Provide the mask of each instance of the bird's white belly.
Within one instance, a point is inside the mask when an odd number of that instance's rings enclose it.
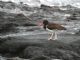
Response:
[[[46,29],[46,30],[52,33],[54,32],[54,31],[47,28]]]

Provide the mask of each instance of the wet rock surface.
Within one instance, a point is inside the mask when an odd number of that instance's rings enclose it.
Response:
[[[12,39],[7,39],[4,43],[0,45],[0,54],[1,52],[2,56],[9,57],[7,58],[12,57],[18,56],[22,58],[34,60],[35,59],[44,59],[42,58],[47,59],[60,59],[65,60],[63,59],[72,60],[79,60],[80,58],[79,51],[77,50],[80,50],[76,48],[80,45],[75,42],[70,44],[71,45],[64,43],[63,43],[59,41],[47,41],[41,42],[35,41],[37,42],[33,42],[31,41],[30,43],[30,40],[24,40],[20,39],[22,40],[19,39],[19,40],[15,38],[10,38]],[[79,41],[78,42],[79,44]]]

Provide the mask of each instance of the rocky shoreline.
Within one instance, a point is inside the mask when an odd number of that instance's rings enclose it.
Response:
[[[77,37],[75,36],[80,36],[80,30],[79,32],[80,28],[79,26],[80,24],[79,18],[80,16],[80,9],[72,6],[70,5],[60,7],[56,6],[52,7],[44,5],[41,5],[41,7],[30,7],[26,5],[22,4],[17,5],[17,4],[10,2],[5,3],[0,1],[0,31],[0,59],[3,60],[57,60],[55,59],[64,60],[80,60],[80,38],[76,39]],[[62,38],[62,40],[50,41],[47,40],[47,38],[45,40],[45,36],[46,38],[48,34],[49,33],[45,34],[37,35],[36,33],[35,37],[33,34],[34,33],[31,33],[33,35],[31,36],[32,35],[28,35],[28,36],[23,33],[29,34],[30,34],[30,33],[26,33],[26,32],[34,32],[35,35],[35,30],[38,34],[39,33],[45,32],[39,28],[36,27],[38,21],[43,21],[41,20],[46,19],[50,21],[51,22],[55,22],[65,26],[68,30],[67,31],[66,30],[67,34],[65,32],[62,32],[66,34],[61,35],[63,36],[61,37],[65,37],[69,36],[73,38],[73,39],[74,40],[69,43],[64,43],[68,41],[69,41],[68,38]],[[17,33],[19,33],[24,35],[25,36],[20,35],[22,36],[17,36],[16,32]],[[72,33],[72,32],[76,33],[72,35],[68,34],[68,33]],[[66,8],[68,10],[63,10]],[[65,41],[65,42],[61,42],[61,41]],[[11,34],[13,35],[8,35]],[[4,36],[6,35],[7,37]],[[2,37],[3,35],[3,39]],[[33,36],[34,36],[34,37],[31,37]],[[42,38],[43,36],[44,38]]]

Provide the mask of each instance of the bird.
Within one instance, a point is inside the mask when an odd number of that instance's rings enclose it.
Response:
[[[65,27],[59,24],[50,22],[47,20],[43,20],[42,24],[41,22],[40,24],[44,30],[46,30],[50,32],[51,32],[50,37],[49,36],[48,40],[57,40],[58,39],[57,34],[57,32],[55,31],[60,30],[67,30]],[[53,37],[54,37],[54,38],[53,39]]]

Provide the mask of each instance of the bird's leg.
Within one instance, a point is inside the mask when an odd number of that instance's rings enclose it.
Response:
[[[52,40],[53,34],[54,33],[51,33],[49,38],[48,39],[48,40]]]
[[[57,32],[54,32],[54,39],[52,40],[57,40],[58,38],[57,36]]]

